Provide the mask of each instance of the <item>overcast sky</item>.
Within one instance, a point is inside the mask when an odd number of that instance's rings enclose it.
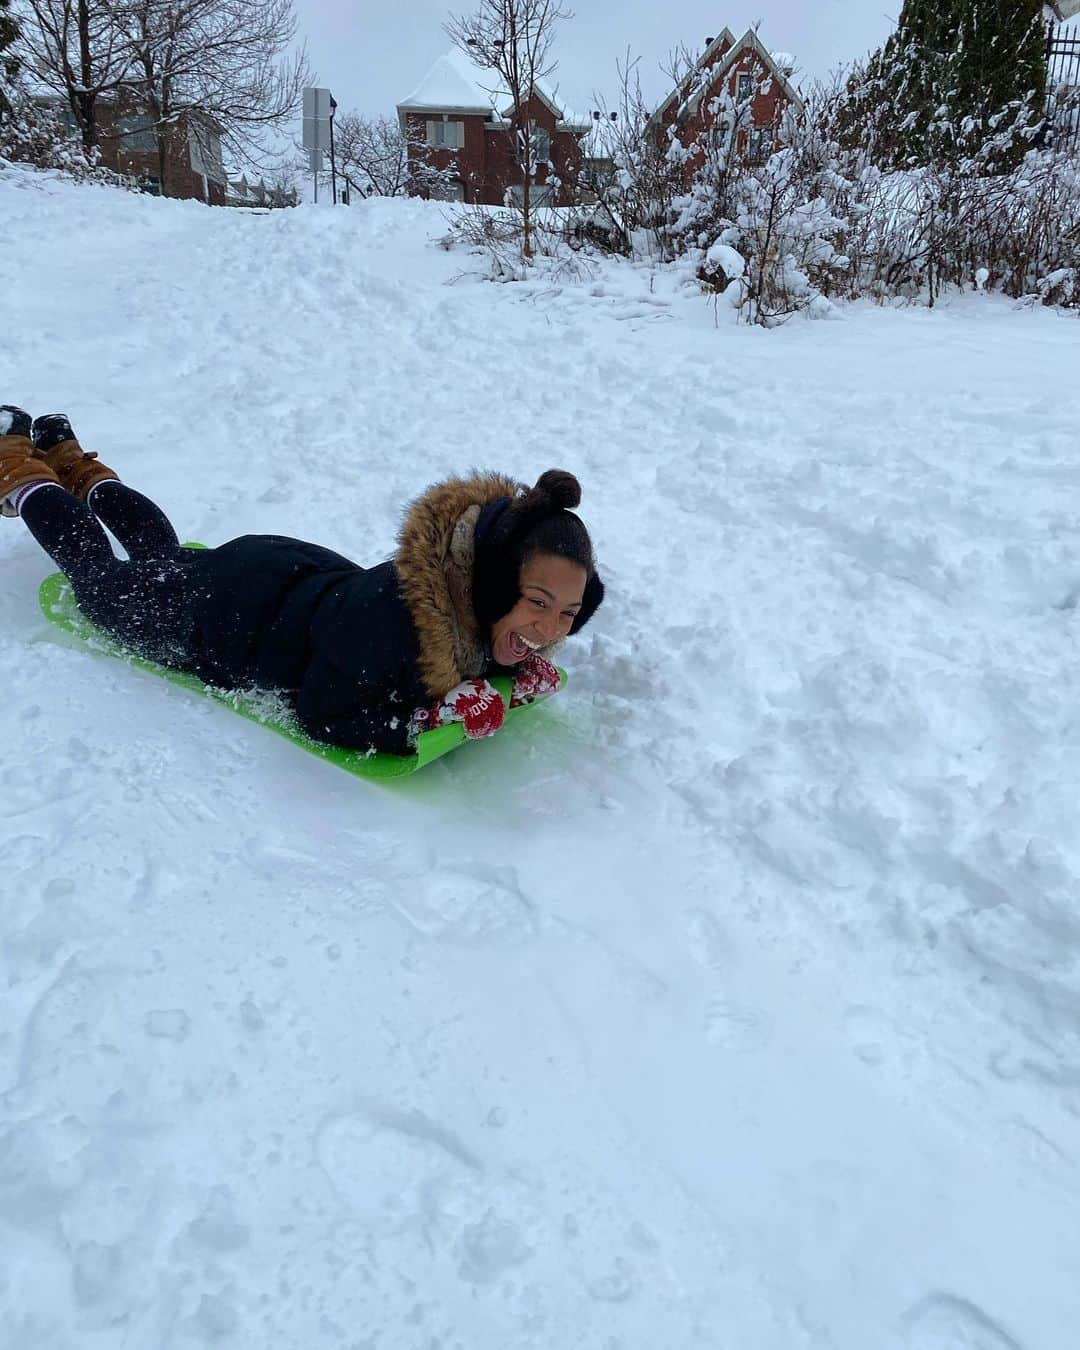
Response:
[[[616,64],[628,46],[641,60],[642,86],[648,96],[659,98],[666,90],[658,67],[670,50],[680,43],[698,50],[725,25],[738,36],[759,19],[761,38],[770,49],[793,52],[804,75],[821,75],[877,46],[892,28],[901,0],[752,0],[715,4],[676,0],[564,0],[575,16],[560,25],[555,46],[559,66],[554,78],[564,105],[583,112],[591,109],[595,90],[614,103],[617,90]],[[329,87],[343,111],[393,115],[396,103],[408,97],[431,65],[450,45],[442,26],[450,14],[472,11],[471,4],[448,5],[439,0],[419,0],[377,5],[367,0],[294,0],[301,37],[306,36],[311,64],[320,84]]]

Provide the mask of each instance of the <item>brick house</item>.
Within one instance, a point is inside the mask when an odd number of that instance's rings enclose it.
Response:
[[[216,206],[226,203],[226,174],[223,166],[221,143],[222,127],[213,119],[197,112],[182,113],[165,128],[166,195],[173,198],[199,200]],[[96,105],[99,153],[103,165],[134,183],[148,193],[160,195],[162,190],[158,143],[153,119],[131,98],[102,95]],[[65,99],[52,94],[44,100],[73,137],[79,137],[78,123]]]
[[[470,203],[501,205],[508,200],[520,200],[523,184],[514,153],[515,137],[526,126],[532,136],[535,168],[530,199],[536,205],[573,205],[582,163],[582,139],[590,129],[589,121],[566,112],[549,92],[537,85],[518,108],[507,96],[481,89],[473,69],[457,52],[440,56],[413,94],[397,106],[399,121],[406,138],[415,194],[425,196],[435,195]],[[444,181],[434,188],[425,183],[425,170],[443,170]]]
[[[706,137],[735,122],[735,154],[752,162],[760,162],[780,146],[779,133],[787,110],[801,111],[803,104],[790,80],[795,62],[787,54],[769,52],[752,29],[738,39],[725,27],[719,36],[709,39],[692,72],[653,113],[649,125],[654,134],[666,137],[672,133],[689,153],[684,167],[688,180],[703,161]]]

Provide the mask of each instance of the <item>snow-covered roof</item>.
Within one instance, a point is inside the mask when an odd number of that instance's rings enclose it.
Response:
[[[554,115],[561,126],[571,130],[588,131],[591,127],[591,120],[587,115],[571,111],[562,106],[557,98],[557,92],[545,83],[538,80],[533,87],[535,95],[543,102]],[[514,110],[513,101],[508,90],[499,90],[499,103],[503,110],[503,117],[511,117]]]
[[[478,113],[488,118],[489,126],[494,130],[504,129],[514,110],[513,101],[508,91],[500,85],[495,72],[482,70],[474,65],[459,51],[451,49],[437,60],[411,95],[397,105],[399,116],[411,111]],[[555,116],[560,129],[583,132],[590,128],[591,122],[586,115],[566,110],[560,106],[551,88],[537,81],[534,87],[536,94]],[[504,109],[501,118],[496,109]]]
[[[1054,12],[1057,18],[1062,21],[1066,20],[1080,13],[1080,0],[1049,0],[1050,7]]]
[[[418,86],[407,99],[398,104],[398,109],[477,112],[486,114],[492,112],[494,101],[492,93],[482,88],[478,81],[479,71],[456,50],[451,50],[438,58]]]

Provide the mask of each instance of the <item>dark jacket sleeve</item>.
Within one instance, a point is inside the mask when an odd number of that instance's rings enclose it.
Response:
[[[313,618],[310,631],[310,659],[293,697],[296,714],[302,729],[315,739],[351,749],[383,751],[396,754],[411,753],[408,736],[412,714],[427,700],[418,676],[418,652],[415,632],[390,567],[382,567],[354,575],[324,598]]]
[[[296,716],[301,729],[313,739],[347,749],[363,751],[379,751],[401,755],[413,753],[409,742],[409,724],[416,709],[397,696],[395,691],[377,684],[363,683],[324,660],[311,670],[295,697]]]

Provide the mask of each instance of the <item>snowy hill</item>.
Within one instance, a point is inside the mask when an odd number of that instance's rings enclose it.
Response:
[[[489,465],[529,479],[553,464],[578,472],[611,600],[566,657],[572,687],[541,714],[393,789],[365,785],[184,691],[66,644],[38,615],[35,587],[51,567],[18,521],[0,521],[0,670],[3,676],[0,951],[0,1346],[14,1350],[156,1350],[204,1343],[259,1350],[1073,1350],[1080,1324],[1080,844],[1078,334],[1076,320],[976,297],[940,312],[853,310],[841,324],[796,323],[772,334],[718,326],[700,295],[616,264],[581,285],[487,286],[431,241],[445,229],[441,207],[399,202],[254,215],[137,198],[0,169],[0,401],[70,414],[85,443],[170,511],[182,535],[213,544],[247,531],[296,533],[368,562],[388,554],[403,503],[445,472]]]

